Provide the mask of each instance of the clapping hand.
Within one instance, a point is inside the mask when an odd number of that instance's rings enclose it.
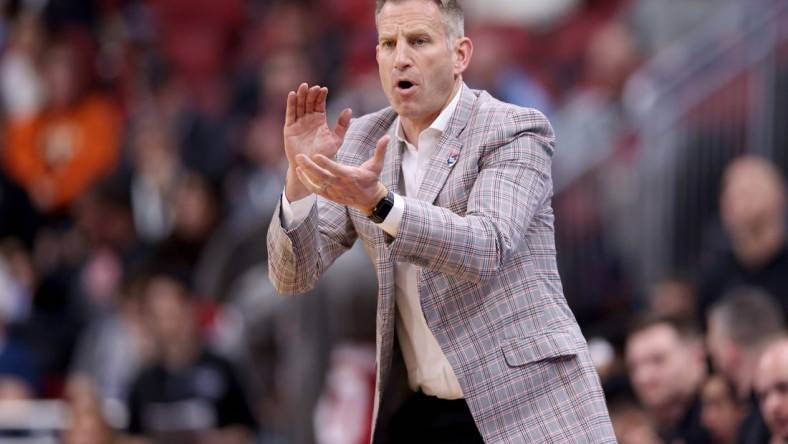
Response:
[[[321,154],[315,154],[311,156],[300,154],[296,156],[297,167],[296,172],[299,179],[310,191],[340,204],[355,208],[369,215],[377,204],[388,192],[387,188],[380,182],[379,177],[383,167],[386,150],[391,137],[387,135],[379,139],[374,155],[358,167],[349,166],[340,164]]]
[[[352,114],[351,109],[345,109],[340,115],[336,126],[333,130],[328,127],[326,115],[326,101],[328,88],[316,86],[309,87],[307,83],[302,83],[295,92],[291,91],[288,95],[284,131],[284,139],[285,151],[289,164],[286,192],[289,201],[299,200],[310,193],[297,178],[295,171],[296,167],[296,157],[300,154],[310,156],[318,154],[333,159],[343,142]]]
[[[286,188],[287,198],[291,202],[301,199],[311,193],[315,193],[340,204],[359,209],[368,215],[374,207],[387,193],[387,189],[379,180],[386,149],[390,138],[386,135],[378,141],[374,156],[358,167],[342,165],[333,160],[342,144],[353,112],[346,108],[340,115],[335,129],[331,130],[327,125],[326,108],[327,88],[316,86],[309,87],[306,83],[302,83],[296,92],[290,92],[287,99],[287,107],[284,131],[284,141],[286,154],[289,164]]]

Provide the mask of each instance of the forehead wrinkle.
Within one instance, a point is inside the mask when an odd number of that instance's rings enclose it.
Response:
[[[444,21],[441,14],[437,17],[426,15],[422,12],[415,12],[397,13],[392,17],[386,15],[382,12],[378,19],[377,25],[379,36],[388,33],[399,33],[400,29],[405,33],[411,32],[415,29],[419,29],[423,32],[430,34],[435,33],[441,34],[444,33]]]

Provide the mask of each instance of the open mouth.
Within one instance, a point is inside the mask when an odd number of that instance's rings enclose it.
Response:
[[[405,91],[409,90],[414,87],[416,86],[413,82],[406,80],[402,80],[398,82],[397,81],[397,85],[398,89]]]

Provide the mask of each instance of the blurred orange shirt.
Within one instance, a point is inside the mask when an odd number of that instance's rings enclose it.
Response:
[[[9,122],[6,147],[2,155],[4,169],[11,178],[25,188],[41,209],[46,211],[61,209],[69,205],[95,182],[113,171],[119,158],[119,144],[121,125],[120,113],[110,100],[100,95],[94,94],[86,97],[67,109],[57,110],[44,110],[34,117]]]

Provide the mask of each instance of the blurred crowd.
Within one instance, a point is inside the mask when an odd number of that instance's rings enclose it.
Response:
[[[0,27],[0,422],[0,438],[53,437],[51,443],[363,443],[368,438],[374,382],[375,277],[364,252],[355,247],[308,295],[286,298],[276,294],[267,279],[265,233],[285,180],[282,138],[285,98],[301,81],[329,87],[329,121],[347,106],[358,116],[386,106],[375,63],[374,1],[368,0],[3,0]],[[558,136],[554,172],[559,259],[566,296],[587,336],[605,388],[616,430],[621,443],[766,443],[770,432],[788,438],[788,344],[783,339],[788,302],[785,173],[767,160],[746,155],[728,164],[720,179],[719,223],[709,229],[715,239],[692,266],[644,289],[616,249],[612,231],[626,220],[608,221],[604,208],[614,204],[617,172],[626,167],[634,146],[622,100],[627,80],[643,62],[681,39],[732,0],[613,0],[511,1],[465,0],[470,35],[476,52],[465,82],[506,101],[540,109],[549,116]],[[35,400],[60,400],[67,414],[49,426],[9,420],[3,405],[20,406]]]

